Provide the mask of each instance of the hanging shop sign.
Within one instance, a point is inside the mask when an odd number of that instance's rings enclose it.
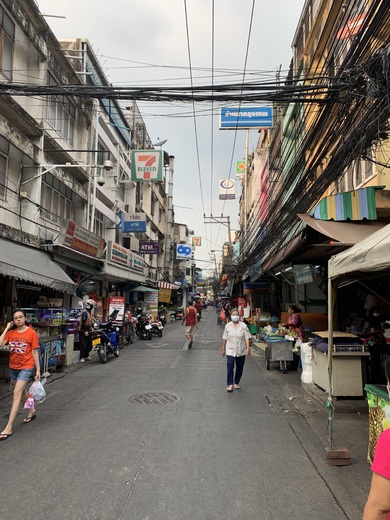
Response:
[[[105,243],[103,239],[92,233],[88,230],[78,225],[73,221],[65,219],[61,219],[60,231],[56,245],[63,245],[69,248],[83,253],[96,258],[101,258],[104,249]]]
[[[222,107],[220,114],[220,122],[219,129],[239,129],[262,128],[269,128],[273,126],[273,111],[272,107],[252,106],[244,106],[240,107]]]
[[[142,254],[159,254],[160,252],[160,245],[158,241],[140,241],[139,244],[139,253]]]
[[[159,302],[166,303],[170,303],[171,299],[172,290],[168,289],[160,289],[159,292],[158,298]]]
[[[122,246],[113,242],[114,241],[108,241],[107,248],[107,259],[112,262],[119,264],[125,267],[130,267],[130,251]]]
[[[219,199],[222,200],[230,200],[235,199],[235,180],[231,179],[220,179],[219,182]]]
[[[294,277],[296,285],[301,284],[313,283],[313,278],[312,271],[310,266],[307,266],[303,268],[298,270],[294,270]]]
[[[144,274],[145,264],[143,257],[133,252],[130,252],[130,269],[136,271],[136,272]]]
[[[245,161],[237,161],[236,164],[236,173],[237,177],[241,177],[244,176],[245,172]]]
[[[202,246],[201,245],[201,237],[192,237],[192,247]]]
[[[184,244],[178,244],[176,247],[176,259],[190,259],[192,255],[192,251],[193,251],[191,246]]]
[[[110,297],[109,300],[109,309],[108,313],[110,317],[114,311],[118,311],[118,312],[114,321],[115,324],[123,324],[124,317],[125,303],[125,297]]]
[[[147,181],[160,182],[163,180],[163,150],[133,150],[131,157],[131,180],[135,182]]]
[[[138,233],[136,232],[142,233],[146,232],[146,214],[143,212],[139,213],[134,213],[129,215],[121,214],[121,229],[123,233]]]
[[[145,292],[144,295],[144,303],[147,305],[151,312],[157,312],[158,308],[159,291],[154,291],[152,292]]]
[[[244,294],[259,293],[265,292],[269,292],[269,281],[268,279],[265,279],[254,282],[250,282],[248,283],[244,282]]]

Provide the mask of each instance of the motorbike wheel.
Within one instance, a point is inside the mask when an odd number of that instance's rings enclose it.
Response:
[[[120,347],[118,344],[117,347],[114,351],[113,349],[113,353],[116,358],[120,357],[119,356],[120,352]]]
[[[150,331],[148,331],[148,335],[147,335],[146,339],[151,340],[152,340],[152,332]]]
[[[98,353],[99,360],[104,364],[108,362],[108,357],[107,346],[106,342],[102,337],[101,341],[101,345],[100,343],[97,353]]]
[[[158,330],[157,335],[158,337],[162,337],[162,330]]]
[[[140,333],[138,329],[135,330],[136,335],[140,338],[141,337]]]

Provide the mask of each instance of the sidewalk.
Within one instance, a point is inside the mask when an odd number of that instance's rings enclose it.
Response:
[[[316,434],[325,448],[330,446],[328,426],[327,395],[322,389],[313,384],[302,384],[301,379],[301,369],[290,371],[284,374],[279,370],[277,363],[272,363],[270,371],[264,370],[264,377],[270,380],[274,384],[279,384],[282,392],[291,402],[298,412],[305,420]],[[344,447],[349,448],[352,462],[367,464],[368,432],[368,406],[365,399],[334,399],[333,442],[335,447]],[[256,362],[265,367],[264,351],[260,342],[253,341],[251,352]]]

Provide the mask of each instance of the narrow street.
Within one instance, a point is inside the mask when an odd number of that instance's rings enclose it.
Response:
[[[92,361],[46,385],[47,400],[37,407],[37,419],[30,424],[22,425],[23,411],[19,415],[12,438],[0,444],[1,473],[0,498],[0,520],[16,520],[28,518],[72,520],[268,520],[331,520],[360,519],[367,494],[370,472],[366,464],[358,463],[342,468],[331,468],[326,464],[323,446],[312,428],[269,376],[258,354],[249,357],[245,366],[241,389],[230,394],[226,392],[225,360],[220,355],[222,327],[217,326],[215,311],[211,308],[204,311],[192,349],[188,351],[180,321],[167,325],[162,338],[153,337],[151,342],[139,340],[123,349],[118,359],[111,357],[106,366],[99,363],[95,353]],[[0,420],[5,423],[10,404],[9,397],[0,400]],[[282,378],[290,375],[276,374]]]

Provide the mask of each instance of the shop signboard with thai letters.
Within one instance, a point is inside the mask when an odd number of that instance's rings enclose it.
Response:
[[[109,241],[107,245],[107,260],[116,263],[125,267],[130,267],[130,251],[122,246],[113,242],[114,241]]]
[[[264,106],[238,106],[236,107],[221,107],[220,112],[220,122],[219,129],[232,129],[269,128],[273,126],[273,108]]]
[[[73,221],[65,219],[61,219],[60,231],[56,245],[64,245],[64,246],[74,250],[96,258],[101,258],[105,244],[104,240],[88,230],[78,225]]]
[[[145,264],[143,257],[133,252],[130,252],[131,258],[130,269],[131,269],[139,273],[140,273],[144,274]]]
[[[151,292],[145,292],[144,295],[144,301],[147,306],[150,310],[152,312],[156,312],[158,309],[158,305],[159,291],[153,291]]]
[[[111,316],[114,311],[118,311],[118,312],[114,321],[115,324],[123,324],[124,317],[125,303],[125,297],[110,297],[109,300],[109,308],[108,315]]]
[[[131,180],[135,182],[149,181],[150,182],[161,182],[163,179],[163,150],[133,150],[131,157]]]
[[[168,289],[160,289],[159,292],[158,298],[159,302],[166,303],[170,303],[171,299],[172,290]]]

